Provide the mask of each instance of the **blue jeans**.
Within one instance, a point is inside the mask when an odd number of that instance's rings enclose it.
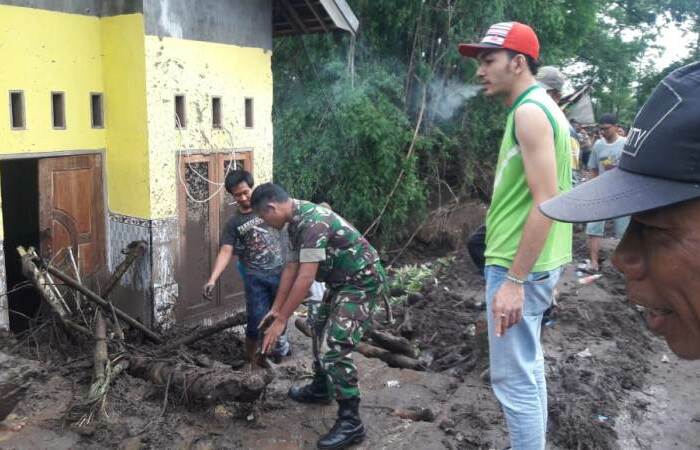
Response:
[[[244,273],[244,283],[246,302],[247,319],[246,336],[256,340],[261,336],[258,327],[262,319],[269,311],[274,301],[280,281],[281,274],[277,273],[269,274],[245,270]],[[285,328],[285,332],[280,336],[272,354],[283,356],[288,353],[290,346],[287,337],[287,332]]]
[[[561,268],[546,272],[531,273],[524,287],[523,319],[512,327],[500,338],[495,335],[492,313],[492,302],[499,288],[505,280],[507,268],[491,265],[485,269],[488,330],[489,337],[490,371],[492,388],[504,411],[509,430],[513,450],[541,450],[545,449],[547,421],[547,396],[543,352],[540,340],[543,312],[552,305],[553,291],[561,273]]]
[[[616,239],[622,239],[629,224],[630,220],[630,216],[620,217],[621,218],[612,219],[614,226],[614,231]],[[588,236],[603,237],[605,236],[605,226],[607,221],[601,221],[597,222],[591,222],[587,223],[586,228],[586,233]]]

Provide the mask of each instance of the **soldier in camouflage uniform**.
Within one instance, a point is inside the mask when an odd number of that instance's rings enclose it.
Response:
[[[372,315],[385,289],[385,273],[376,251],[355,228],[335,212],[306,201],[291,199],[281,187],[269,183],[258,186],[251,198],[252,208],[270,225],[280,229],[288,225],[291,248],[274,305],[262,325],[267,327],[262,351],[271,350],[278,335],[284,328],[283,324],[304,299],[314,279],[325,282],[333,294],[325,296],[319,311],[318,319],[326,333],[328,349],[321,359],[321,367],[314,365],[315,375],[311,385],[290,388],[289,397],[302,402],[327,403],[334,396],[339,405],[338,418],[331,431],[319,440],[318,448],[341,448],[364,439],[365,433],[359,414],[360,391],[358,385],[357,368],[351,358],[351,354],[371,324]]]

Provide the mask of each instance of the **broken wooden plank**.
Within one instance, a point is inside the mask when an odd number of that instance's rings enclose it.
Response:
[[[268,371],[233,371],[228,368],[224,369],[207,369],[194,366],[185,366],[170,361],[139,357],[130,357],[129,373],[133,375],[164,387],[171,378],[170,388],[178,392],[181,397],[210,404],[225,401],[252,402],[259,398],[265,388],[272,380],[272,374]]]

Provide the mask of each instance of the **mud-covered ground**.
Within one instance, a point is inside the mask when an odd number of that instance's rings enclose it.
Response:
[[[590,285],[578,285],[574,267],[568,267],[560,284],[556,315],[543,331],[549,392],[549,447],[557,449],[668,449],[700,449],[700,363],[677,361],[662,341],[648,333],[638,312],[625,301],[623,280],[606,262],[603,278]],[[119,375],[106,404],[107,417],[85,428],[72,425],[67,414],[70,405],[83,395],[90,382],[90,355],[63,355],[42,353],[41,342],[25,344],[16,349],[13,338],[0,340],[0,349],[31,360],[39,356],[50,363],[26,362],[36,369],[35,381],[5,425],[26,423],[20,431],[0,430],[0,448],[86,448],[281,449],[315,448],[315,442],[334,422],[335,407],[299,405],[285,398],[290,384],[304,382],[310,373],[310,342],[293,328],[294,355],[276,369],[277,375],[262,399],[251,407],[239,404],[211,405],[185,405],[175,398],[163,410],[164,389],[126,374]],[[363,389],[362,415],[368,428],[368,438],[358,449],[451,449],[507,448],[508,442],[503,416],[483,376],[488,364],[483,305],[483,281],[463,252],[457,252],[449,265],[433,263],[437,273],[426,282],[421,295],[395,305],[396,323],[389,327],[414,339],[429,370],[424,372],[390,368],[381,361],[356,355]],[[240,338],[224,332],[198,344],[196,349],[228,364],[236,365],[240,357]],[[413,421],[396,416],[395,409],[428,408],[437,416],[433,421]],[[410,327],[404,326],[405,308],[410,308]]]

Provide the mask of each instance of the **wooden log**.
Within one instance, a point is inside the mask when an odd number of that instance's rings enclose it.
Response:
[[[404,308],[404,318],[403,322],[398,329],[402,336],[409,339],[413,337],[415,333],[414,327],[412,321],[413,318],[412,313],[412,309],[407,304]]]
[[[201,328],[197,330],[192,334],[176,340],[162,347],[162,351],[164,352],[175,349],[181,346],[187,345],[217,333],[225,329],[245,324],[247,321],[247,315],[246,311],[239,311],[233,315],[208,327]]]
[[[389,333],[376,330],[372,330],[366,335],[378,346],[396,353],[408,356],[408,357],[415,358],[419,355],[417,349],[413,346],[409,340],[403,337],[395,336]]]
[[[140,330],[147,338],[156,343],[163,343],[162,337],[145,326],[115,306],[112,305],[94,292],[61,271],[54,267],[49,265],[46,270],[54,276],[62,281],[68,286],[83,294],[85,298],[97,304],[103,308],[105,312],[109,313],[113,309],[117,316],[126,322],[131,326]]]
[[[378,358],[385,362],[391,367],[410,369],[418,371],[424,371],[426,368],[422,362],[416,359],[390,352],[390,351],[362,342],[357,346],[356,350],[364,356],[370,358]]]
[[[106,328],[105,321],[99,309],[96,311],[95,330],[95,342],[93,370],[93,386],[100,385],[104,382],[105,371],[108,360]],[[91,392],[93,389],[91,386]]]
[[[385,362],[391,367],[404,368],[420,371],[424,371],[426,368],[423,362],[413,358],[395,353],[363,342],[361,342],[354,350],[368,358],[378,358]],[[304,334],[309,337],[311,337],[311,332],[303,319],[295,319],[295,326]]]
[[[129,373],[135,376],[162,386],[165,386],[170,378],[170,389],[174,390],[182,397],[190,400],[211,404],[224,401],[251,402],[259,398],[265,388],[272,380],[272,374],[268,371],[243,371],[239,372],[228,369],[207,369],[194,366],[182,366],[170,361],[138,357],[130,357]]]

